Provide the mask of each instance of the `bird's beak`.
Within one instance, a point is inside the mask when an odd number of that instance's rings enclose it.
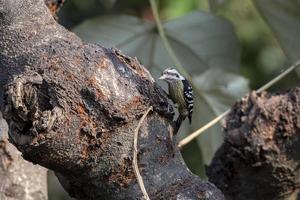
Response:
[[[167,78],[165,77],[167,76],[163,75],[158,79],[161,80],[165,80]]]

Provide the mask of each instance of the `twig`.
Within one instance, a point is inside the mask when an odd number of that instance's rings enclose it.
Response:
[[[195,93],[196,94],[203,99],[206,103],[212,107],[211,103],[202,93],[198,87],[197,87],[192,78],[184,68],[177,57],[173,49],[170,44],[166,35],[160,19],[159,17],[158,10],[155,0],[150,0],[151,7],[155,20],[158,31],[161,38],[163,42],[165,48],[172,61],[176,68],[177,69],[178,69],[180,73],[184,75],[184,77],[188,79],[192,85],[193,89]],[[213,108],[212,111],[214,112]]]
[[[159,18],[157,6],[155,0],[150,0],[150,2],[152,10],[156,23],[158,31],[165,47],[175,66],[180,72],[181,73],[190,80],[194,89],[196,93],[200,96],[209,104],[211,103],[203,96],[201,92],[195,85],[190,75],[189,75],[181,64],[173,50],[167,38],[163,27]],[[181,147],[187,144],[198,136],[205,131],[217,123],[230,113],[230,108],[223,113],[218,116],[214,119],[199,129],[192,133],[188,136],[180,141],[178,145],[180,147]],[[300,60],[293,65],[285,71],[260,88],[256,92],[261,92],[267,89],[284,77],[286,75],[292,71],[300,64]]]
[[[178,147],[180,148],[187,144],[197,137],[202,133],[208,129],[210,128],[221,120],[227,115],[230,113],[230,109],[228,109],[228,110],[221,114],[199,129],[192,133],[190,135],[183,139],[178,143]],[[257,90],[257,92],[261,92],[269,88],[283,78],[297,67],[300,65],[300,61],[298,61],[295,63],[282,73],[280,74],[276,77]]]
[[[143,115],[140,120],[135,130],[134,134],[134,138],[133,147],[134,147],[133,152],[133,161],[132,163],[135,175],[137,179],[139,185],[144,197],[146,200],[150,200],[150,199],[147,192],[141,175],[138,168],[137,154],[138,152],[137,146],[138,140],[138,136],[139,130],[143,122],[148,114],[153,108],[152,105]]]
[[[283,78],[288,74],[294,70],[294,69],[300,65],[300,60],[296,62],[283,72],[273,79],[267,83],[257,90],[257,92],[261,92],[269,88],[277,82]]]
[[[178,147],[180,148],[187,144],[197,137],[202,133],[217,123],[222,119],[228,114],[229,114],[230,110],[229,108],[228,110],[227,110],[223,113],[203,126],[199,129],[189,135],[183,139],[178,143]]]
[[[155,0],[150,0],[151,8],[154,16],[158,31],[165,47],[167,52],[171,58],[175,66],[184,76],[188,76],[188,74],[184,69],[177,57],[172,48],[167,38],[163,27],[160,20],[157,7]]]

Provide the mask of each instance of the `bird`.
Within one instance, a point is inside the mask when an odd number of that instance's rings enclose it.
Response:
[[[163,72],[160,78],[158,79],[166,81],[168,83],[169,95],[168,93],[169,98],[173,101],[174,104],[177,104],[179,115],[176,121],[176,125],[178,129],[183,121],[184,121],[187,116],[189,120],[190,125],[191,124],[194,104],[194,100],[193,91],[192,87],[188,80],[175,69],[173,68],[168,68],[163,71]]]

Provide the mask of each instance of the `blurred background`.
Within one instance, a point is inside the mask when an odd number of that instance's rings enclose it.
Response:
[[[196,91],[196,105],[192,125],[184,124],[180,131],[180,137],[182,138],[211,120],[216,116],[232,106],[235,102],[251,90],[257,89],[276,76],[297,60],[299,52],[300,18],[298,13],[299,7],[297,0],[280,1],[276,0],[243,0],[160,0],[155,2],[167,38],[176,57],[175,61],[164,45],[157,29],[152,7],[148,0],[91,0],[87,1],[77,0],[67,0],[58,14],[59,23],[75,33],[88,42],[96,42],[106,47],[115,47],[131,57],[137,57],[142,64],[151,71],[155,79],[166,67],[176,66],[189,75]],[[204,133],[198,138],[182,148],[182,154],[191,171],[205,179],[205,165],[209,164],[214,153],[222,141],[222,126],[217,125]],[[61,187],[53,173],[49,171],[49,200],[61,200],[70,199]],[[269,91],[282,91],[299,85],[299,79],[297,73],[292,73],[271,87]],[[158,82],[165,89],[164,83]]]

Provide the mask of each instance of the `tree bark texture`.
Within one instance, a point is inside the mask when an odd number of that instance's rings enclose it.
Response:
[[[282,199],[291,200],[296,199],[299,194],[300,184],[300,89],[299,88],[283,93],[269,94],[265,92],[258,94],[254,92],[235,105],[231,113],[226,120],[225,131],[225,138],[224,143],[217,152],[211,164],[208,168],[207,173],[209,180],[222,190],[227,199],[244,199],[242,200],[264,199],[277,200]]]
[[[146,188],[151,199],[224,199],[223,195],[214,185],[195,176],[188,170],[172,137],[173,131],[173,110],[161,89],[155,82],[146,69],[135,59],[128,57],[115,49],[108,49],[96,44],[88,44],[83,42],[75,35],[56,23],[42,0],[0,0],[0,95],[2,110],[9,125],[9,139],[22,153],[25,159],[48,168],[54,170],[63,186],[71,196],[80,199],[142,199],[142,194],[132,169],[133,141],[134,131],[142,115],[151,105],[155,110],[148,115],[139,132],[138,163]]]
[[[8,129],[7,125],[0,111],[0,200],[47,200],[47,170],[41,166],[35,165],[29,162],[24,160],[21,156],[21,154],[13,145],[8,142]]]
[[[50,10],[53,16],[56,17],[56,14],[63,5],[65,1],[66,0],[44,0],[46,5]]]

